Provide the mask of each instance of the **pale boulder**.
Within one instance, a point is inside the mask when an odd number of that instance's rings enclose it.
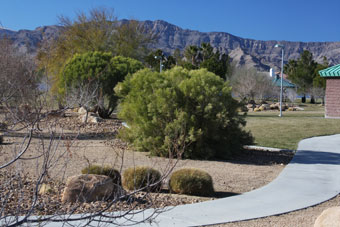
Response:
[[[103,121],[103,119],[99,117],[96,113],[90,112],[89,111],[87,116],[86,117],[86,113],[79,118],[81,118],[81,122],[84,123],[98,123]]]
[[[316,219],[314,226],[315,227],[340,227],[340,207],[332,207],[323,211],[320,216]]]
[[[42,195],[52,193],[54,192],[53,188],[48,184],[43,183],[40,188],[39,190],[39,194]]]
[[[80,107],[78,110],[78,114],[82,114],[80,115],[86,114],[87,111],[86,110],[84,107]]]
[[[254,104],[248,104],[247,107],[248,109],[252,109],[256,107],[255,106]]]
[[[111,178],[107,176],[102,175],[90,174],[81,174],[68,178],[62,197],[62,202],[84,202],[103,201],[113,197],[113,196],[117,196],[122,195],[123,191],[119,185],[114,184]]]

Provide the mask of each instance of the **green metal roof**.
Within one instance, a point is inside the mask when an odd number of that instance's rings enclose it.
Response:
[[[320,70],[319,73],[321,77],[340,77],[340,64],[334,66],[324,69],[325,70]]]
[[[282,83],[283,87],[290,88],[295,88],[296,86],[296,85],[290,82],[283,78],[283,79]],[[281,81],[280,77],[274,77],[273,82],[274,85],[278,87],[282,86],[281,85]]]

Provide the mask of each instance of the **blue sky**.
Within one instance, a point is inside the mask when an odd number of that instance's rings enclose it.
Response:
[[[57,24],[57,16],[62,15],[73,18],[77,11],[86,11],[95,7],[106,7],[113,8],[117,17],[121,19],[156,20],[161,19],[184,28],[206,32],[213,31],[227,32],[240,37],[262,40],[314,41],[340,41],[340,18],[339,14],[340,6],[340,0],[227,0],[105,0],[0,0],[0,21],[3,27],[14,30],[25,29],[34,29],[39,26]]]

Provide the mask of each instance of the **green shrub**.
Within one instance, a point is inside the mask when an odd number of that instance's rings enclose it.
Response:
[[[98,165],[91,165],[81,170],[82,174],[93,174],[109,176],[111,178],[112,178],[114,184],[122,185],[121,184],[121,176],[119,171],[113,168],[106,166],[103,167]]]
[[[214,194],[213,183],[212,179],[210,175],[204,171],[196,169],[180,169],[182,170],[175,171],[172,175],[170,179],[169,184],[170,191],[179,194],[184,194],[200,196],[211,196]]]
[[[123,128],[120,132],[119,136],[130,143],[139,151],[149,151],[151,155],[169,157],[178,155],[185,158],[206,159],[222,158],[227,159],[234,153],[242,149],[244,144],[251,144],[253,140],[250,133],[244,131],[245,121],[245,114],[238,113],[238,109],[242,108],[243,104],[232,98],[230,85],[219,77],[205,69],[195,70],[187,70],[180,67],[176,67],[160,73],[145,69],[126,77],[125,81],[118,84],[115,88],[116,93],[122,98],[120,103],[118,116],[128,124],[130,128]]]
[[[128,169],[124,171],[123,176],[123,185],[125,189],[130,190],[135,190],[140,189],[146,187],[145,191],[156,191],[160,190],[161,186],[161,181],[160,183],[161,175],[159,171],[149,167],[145,167],[139,166],[141,167],[133,167]],[[158,184],[148,187],[150,185],[156,183]]]

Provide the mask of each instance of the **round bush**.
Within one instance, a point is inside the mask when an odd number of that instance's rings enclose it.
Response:
[[[172,175],[169,182],[169,187],[171,192],[179,194],[184,194],[200,196],[210,196],[214,194],[213,183],[212,179],[210,175],[204,171],[196,169],[180,169],[182,170],[175,171]]]
[[[138,151],[146,151],[155,156],[170,157],[180,156],[184,158],[197,159],[228,159],[234,154],[243,149],[243,145],[252,144],[253,140],[250,133],[245,131],[245,115],[238,112],[244,105],[232,97],[232,89],[229,84],[218,76],[204,69],[189,71],[180,67],[175,67],[160,73],[147,69],[141,70],[134,74],[126,77],[124,81],[115,86],[115,91],[121,99],[118,116],[128,124],[130,128],[122,128],[119,134],[120,138],[130,143]]]
[[[140,166],[142,167],[133,167],[126,170],[123,174],[123,187],[128,190],[137,190],[146,187],[143,191],[156,191],[160,190],[161,186],[161,181],[160,183],[161,175],[159,171],[149,167],[144,167]],[[159,182],[158,184],[152,186],[148,186],[156,183]]]
[[[110,177],[111,178],[112,178],[114,184],[121,185],[121,176],[119,171],[113,168],[107,166],[103,167],[98,165],[91,165],[81,170],[82,174],[90,174],[105,175]]]

